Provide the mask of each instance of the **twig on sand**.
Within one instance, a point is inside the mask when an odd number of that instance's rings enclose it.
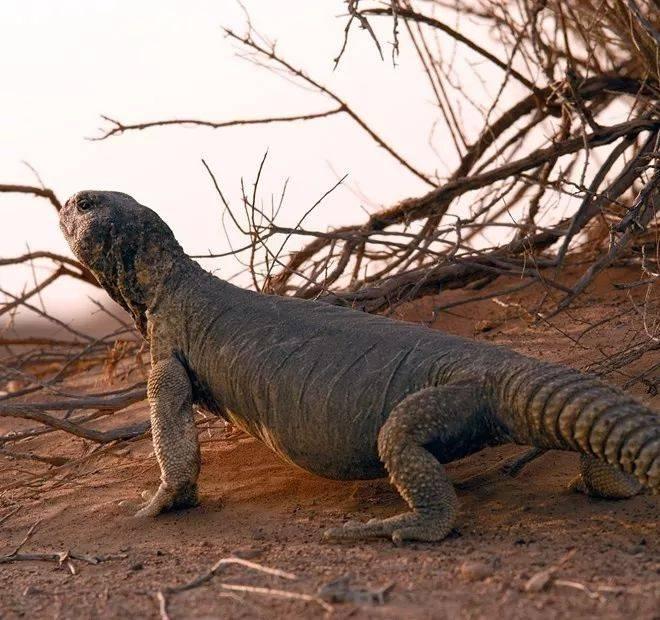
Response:
[[[120,559],[127,556],[123,555],[95,556],[74,552],[68,550],[60,552],[42,552],[20,553],[21,549],[25,546],[41,521],[41,519],[35,522],[28,530],[26,534],[13,551],[6,555],[0,556],[0,564],[12,563],[22,561],[50,561],[58,563],[60,566],[66,563],[68,569],[72,575],[78,574],[71,560],[76,560],[95,565],[113,559]],[[5,515],[4,520],[16,512],[18,508],[13,512]]]
[[[239,565],[252,570],[279,578],[290,580],[296,580],[297,576],[288,572],[266,566],[240,558],[229,557],[218,560],[210,569],[186,583],[176,586],[166,587],[156,592],[156,599],[158,603],[161,620],[170,620],[167,595],[171,595],[196,588],[211,580],[215,576],[222,572],[225,567],[231,565]],[[285,590],[272,588],[239,584],[231,584],[222,582],[217,585],[224,590],[234,592],[243,592],[315,603],[319,605],[325,610],[329,612],[333,610],[332,606],[317,596]]]
[[[226,565],[240,565],[253,570],[274,576],[290,580],[298,579],[294,574],[261,565],[241,558],[230,557],[220,559],[206,572],[200,575],[191,581],[181,585],[167,588],[166,590],[173,593],[187,590],[195,588],[205,583],[221,571]]]
[[[163,592],[159,590],[156,594],[156,598],[158,602],[159,606],[159,612],[161,620],[171,620],[167,610],[167,601]]]
[[[7,513],[1,517],[0,518],[0,525],[1,525],[20,510],[21,506],[16,506],[16,507],[12,509]]]
[[[527,580],[524,586],[524,590],[529,593],[536,593],[548,590],[554,586],[566,587],[581,591],[591,599],[603,599],[602,594],[608,593],[615,594],[642,594],[649,590],[660,589],[660,582],[654,582],[630,586],[622,586],[599,584],[592,584],[588,585],[572,580],[556,578],[558,571],[572,558],[576,551],[574,548],[566,554],[558,563],[544,570],[537,573]]]
[[[230,584],[223,583],[219,584],[222,589],[236,591],[255,593],[270,596],[316,603],[323,607],[326,611],[333,611],[332,606],[316,596],[283,590],[237,584]]]

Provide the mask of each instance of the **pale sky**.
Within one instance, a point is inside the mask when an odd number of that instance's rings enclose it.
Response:
[[[261,185],[264,201],[280,191],[285,178],[291,178],[281,224],[291,224],[342,175],[349,173],[347,186],[336,191],[308,221],[310,228],[364,221],[364,211],[427,191],[423,184],[378,147],[345,116],[293,124],[265,125],[214,130],[199,128],[161,128],[127,134],[100,142],[87,141],[103,124],[101,113],[129,123],[177,117],[223,120],[323,111],[334,104],[236,56],[239,48],[223,36],[221,25],[244,32],[245,14],[234,0],[140,0],[2,0],[0,7],[0,183],[36,184],[24,161],[32,165],[62,200],[79,189],[97,188],[124,191],[157,211],[170,225],[186,250],[194,254],[228,250],[220,224],[220,204],[200,161],[203,156],[215,172],[225,192],[237,205],[241,176],[251,183],[262,155],[268,148],[269,158]],[[390,59],[391,22],[374,20],[386,57],[383,63],[367,34],[354,28],[343,62],[335,72],[332,64],[343,39],[345,5],[341,0],[245,0],[255,28],[277,42],[280,54],[338,92],[411,162],[428,172],[447,173],[455,159],[447,136],[435,134],[435,154],[427,140],[437,112],[410,45],[404,45],[395,68]],[[50,203],[35,198],[0,194],[0,257],[14,256],[27,250],[46,249],[69,254]],[[71,281],[55,286],[46,297],[47,306],[58,315],[89,311],[84,299],[95,290]],[[16,291],[32,278],[29,271],[0,269],[0,286]],[[238,269],[236,263],[206,263],[229,276]],[[448,54],[454,43],[447,41]]]

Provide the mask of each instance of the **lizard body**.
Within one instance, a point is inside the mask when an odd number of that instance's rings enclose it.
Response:
[[[61,211],[61,227],[76,256],[89,268],[114,299],[131,313],[139,330],[150,343],[152,367],[148,387],[155,452],[162,471],[160,489],[137,514],[148,515],[197,503],[196,482],[200,467],[199,446],[191,408],[197,404],[223,417],[265,443],[288,462],[322,476],[341,479],[388,477],[411,508],[410,512],[365,524],[353,523],[325,532],[329,539],[352,539],[387,535],[394,540],[441,540],[452,529],[457,509],[457,497],[442,465],[492,445],[510,442],[550,449],[574,450],[581,453],[581,477],[574,486],[596,496],[620,498],[636,495],[644,484],[654,492],[660,491],[660,416],[619,390],[574,369],[529,358],[502,347],[461,338],[419,326],[319,302],[265,295],[241,289],[208,273],[184,253],[166,224],[151,210],[118,192],[84,191],[72,196]]]

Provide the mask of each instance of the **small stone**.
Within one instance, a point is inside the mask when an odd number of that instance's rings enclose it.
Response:
[[[491,320],[485,319],[483,320],[477,321],[474,327],[474,334],[484,333],[492,330],[497,326]]]
[[[143,563],[139,562],[136,562],[130,566],[130,570],[133,571],[139,571],[143,569],[144,567]]]
[[[32,585],[28,585],[24,590],[22,594],[25,597],[36,595],[41,593],[42,591],[38,588]]]
[[[9,380],[6,385],[6,389],[8,393],[18,392],[23,386],[21,382],[16,380]]]
[[[256,547],[243,547],[232,551],[232,555],[237,558],[243,559],[247,560],[257,558],[263,554],[263,549]]]
[[[472,562],[464,562],[459,569],[460,574],[463,579],[474,582],[483,580],[489,577],[493,574],[493,567],[484,562],[474,561]]]

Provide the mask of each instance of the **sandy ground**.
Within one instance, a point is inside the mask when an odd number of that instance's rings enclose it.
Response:
[[[159,618],[158,590],[186,583],[206,571],[219,559],[233,556],[296,575],[295,581],[232,564],[201,587],[165,596],[170,618],[288,618],[333,616],[337,618],[551,618],[567,617],[660,619],[660,555],[658,551],[658,498],[645,495],[621,502],[594,500],[565,490],[576,471],[576,455],[551,451],[527,467],[515,480],[499,473],[501,461],[524,450],[516,445],[490,449],[448,466],[450,474],[459,483],[461,510],[455,533],[440,544],[410,544],[399,549],[387,541],[340,545],[321,542],[322,529],[346,520],[392,515],[405,507],[386,481],[338,482],[321,479],[283,463],[265,447],[243,435],[233,435],[214,419],[202,432],[201,507],[144,521],[132,520],[118,502],[138,497],[139,490],[156,487],[158,472],[148,439],[90,453],[91,443],[57,432],[10,448],[50,455],[90,456],[82,465],[51,468],[0,457],[0,554],[10,553],[35,526],[20,552],[67,552],[104,558],[98,565],[77,560],[0,563],[0,618]],[[403,319],[432,322],[434,327],[504,344],[533,356],[565,362],[581,369],[607,358],[639,332],[643,314],[635,310],[626,292],[613,292],[611,282],[628,282],[634,277],[625,270],[612,270],[603,276],[589,298],[551,323],[533,323],[526,312],[541,296],[542,288],[528,289],[523,293],[456,307],[432,321],[435,298],[428,298],[397,312]],[[274,590],[315,596],[321,587],[345,575],[359,602],[333,602],[331,613],[318,602],[281,598]],[[645,402],[658,410],[658,369],[630,389]],[[660,361],[657,350],[607,379],[620,385]],[[77,389],[113,389],[101,375],[89,373],[76,382]],[[525,591],[530,578],[541,584],[545,570],[553,572],[554,581],[541,591]],[[122,422],[146,417],[146,405],[139,404],[120,414]],[[30,487],[12,483],[27,471],[45,474]],[[369,600],[385,588],[384,604],[369,604]],[[441,302],[463,299],[467,293],[459,290]],[[597,326],[602,319],[619,314],[619,318]],[[268,589],[249,592],[234,586]],[[504,287],[498,282],[483,293]]]

